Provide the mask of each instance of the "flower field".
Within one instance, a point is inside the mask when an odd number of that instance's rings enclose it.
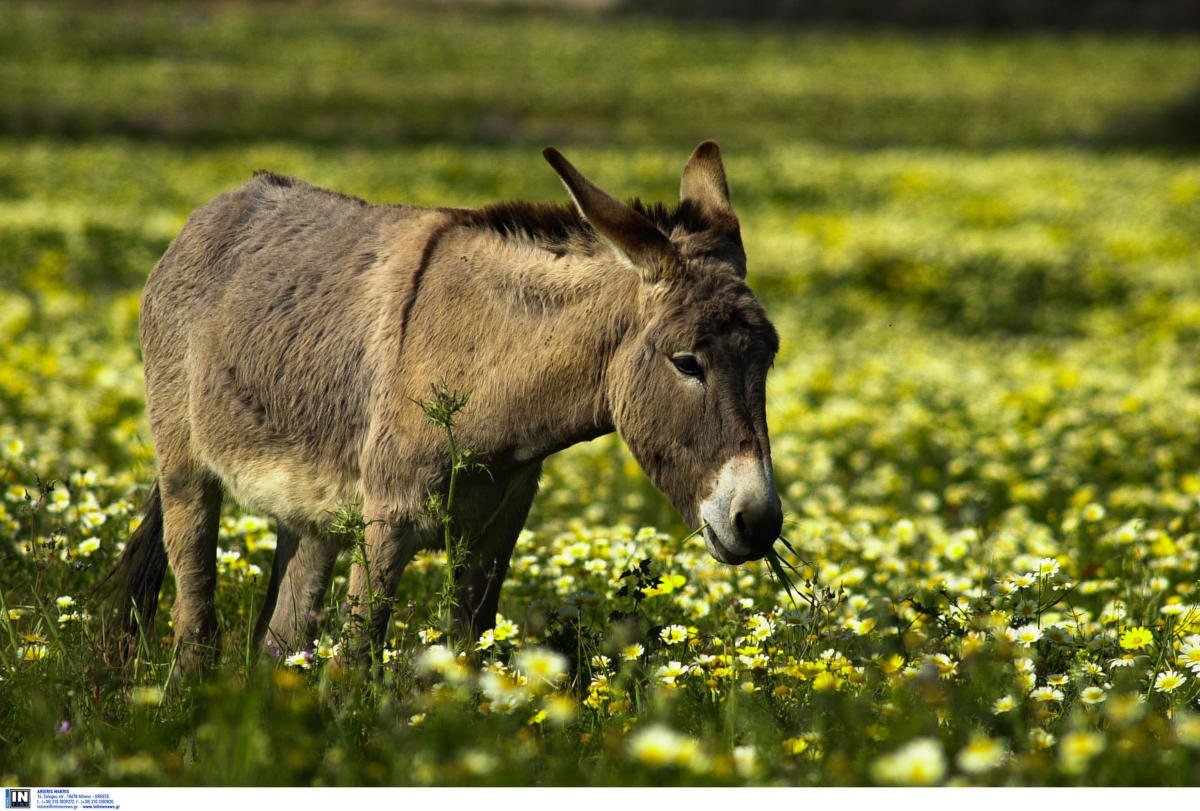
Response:
[[[1200,39],[1083,36],[919,37],[893,33],[684,28],[662,19],[583,17],[521,12],[474,13],[362,4],[343,14],[318,5],[267,32],[246,6],[115,5],[105,11],[15,3],[0,15],[0,775],[5,785],[1194,785],[1200,772],[1200,154],[1161,137],[1156,111],[1194,94]],[[539,148],[553,141],[595,180],[618,195],[672,200],[689,148],[708,135],[721,140],[755,286],[783,341],[768,387],[768,411],[792,582],[780,581],[764,561],[733,568],[714,562],[613,436],[553,456],[505,585],[496,629],[467,644],[444,635],[444,554],[420,556],[403,575],[392,635],[371,670],[338,659],[349,559],[341,561],[319,636],[302,656],[259,659],[247,646],[276,541],[271,521],[227,501],[220,536],[221,665],[203,681],[172,688],[168,579],[157,624],[136,660],[122,666],[104,652],[101,615],[91,596],[131,532],[153,475],[137,335],[138,298],[144,278],[192,209],[264,167],[377,201],[473,205],[504,199],[565,199]],[[480,76],[482,67],[512,52],[515,85]],[[588,55],[620,48],[628,60],[593,78]],[[467,36],[479,47],[463,55],[447,46]],[[932,59],[957,65],[955,76],[927,68]]]

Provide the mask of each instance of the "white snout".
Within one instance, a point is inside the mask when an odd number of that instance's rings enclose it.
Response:
[[[769,551],[779,535],[782,525],[782,509],[775,485],[771,460],[753,455],[743,455],[729,460],[718,472],[709,496],[699,507],[700,521],[708,526],[703,533],[709,553],[720,562],[734,564],[761,558]]]

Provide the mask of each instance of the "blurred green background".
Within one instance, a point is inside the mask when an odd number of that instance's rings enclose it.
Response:
[[[1196,145],[1196,110],[1200,85],[1193,34],[1197,14],[1190,3],[908,3],[870,4],[836,3],[719,3],[488,2],[213,3],[18,3],[5,3],[0,40],[0,132],[13,136],[125,137],[197,144],[277,138],[307,143],[387,146],[402,143],[510,144],[552,141],[682,147],[704,137],[719,138],[741,152],[790,138],[848,147],[927,146],[978,148],[1061,145],[1093,148],[1122,143]],[[1161,30],[1114,28],[1159,19],[1149,12],[1166,5],[1181,9]],[[964,9],[1014,7],[1007,23],[964,15]],[[918,28],[863,25],[867,6],[880,21],[920,23]],[[971,24],[956,28],[931,26],[938,16]],[[1129,20],[1110,19],[1112,6],[1127,8]],[[1074,31],[1059,18],[1073,9]],[[1022,5],[1030,26],[1018,27]]]

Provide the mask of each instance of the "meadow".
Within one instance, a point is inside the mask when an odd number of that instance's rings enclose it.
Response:
[[[0,776],[4,785],[1195,785],[1200,763],[1200,152],[1185,123],[1195,117],[1200,39],[1186,36],[927,33],[679,23],[665,18],[450,9],[444,6],[103,3],[53,6],[13,1],[0,10]],[[565,200],[539,149],[550,142],[614,194],[672,201],[687,152],[706,136],[721,140],[754,285],[781,334],[782,348],[769,380],[767,408],[795,592],[761,561],[730,569],[713,561],[613,436],[553,456],[506,582],[495,631],[466,646],[444,635],[444,555],[422,555],[404,575],[392,634],[373,669],[338,659],[348,560],[342,562],[312,651],[280,661],[256,657],[247,644],[275,540],[272,522],[227,501],[220,539],[221,664],[205,681],[172,688],[168,577],[157,625],[133,661],[117,662],[100,643],[105,619],[90,597],[130,534],[154,474],[137,337],[138,296],[146,275],[192,209],[265,167],[376,201],[477,205],[504,199]]]

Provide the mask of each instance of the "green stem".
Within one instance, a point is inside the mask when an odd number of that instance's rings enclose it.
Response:
[[[453,557],[451,523],[451,513],[455,497],[458,475],[460,467],[460,462],[451,425],[447,423],[445,429],[450,449],[451,467],[445,510],[442,519],[443,524],[444,542],[448,557],[448,562],[452,577],[454,564]]]
[[[367,598],[367,629],[369,655],[372,666],[376,665],[378,658],[378,653],[376,648],[374,628],[374,609],[375,595],[371,585],[369,560],[366,549],[365,533],[359,540],[362,557],[361,564],[363,568],[365,587]]]

